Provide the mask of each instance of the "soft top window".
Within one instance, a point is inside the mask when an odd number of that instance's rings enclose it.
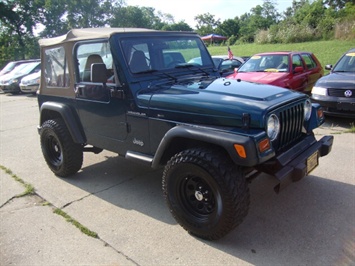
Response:
[[[44,62],[44,68],[45,82],[47,87],[69,87],[70,81],[68,67],[67,60],[64,48],[61,45],[60,47],[50,48],[45,49],[44,54],[45,58],[43,64]]]

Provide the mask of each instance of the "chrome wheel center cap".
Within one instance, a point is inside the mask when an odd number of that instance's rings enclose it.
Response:
[[[204,198],[202,193],[200,192],[202,191],[195,191],[195,196],[198,201],[202,201],[203,199]]]

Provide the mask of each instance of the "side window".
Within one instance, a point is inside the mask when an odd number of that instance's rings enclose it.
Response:
[[[45,79],[47,87],[69,87],[70,82],[68,66],[64,48],[62,47],[58,47],[45,50],[45,58],[44,63],[45,75]]]
[[[302,54],[302,58],[303,58],[306,64],[308,69],[312,69],[316,67],[317,65],[313,58],[312,59],[311,55],[307,54]]]
[[[297,67],[303,67],[302,61],[300,56],[298,55],[293,55],[292,58],[292,64],[293,70]]]
[[[108,70],[107,75],[107,79],[110,79],[113,75],[113,67],[112,56],[108,42],[104,41],[106,42],[101,42],[80,44],[76,49],[77,69],[78,69],[77,74],[77,78],[78,82],[91,82],[90,77],[91,79],[91,65],[95,63],[104,63]]]

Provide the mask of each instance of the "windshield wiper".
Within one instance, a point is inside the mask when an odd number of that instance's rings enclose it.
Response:
[[[188,63],[182,63],[184,64],[179,64],[174,67],[177,68],[186,68],[190,69],[191,68],[195,68],[199,70],[207,75],[209,75],[209,73],[198,66],[199,65]]]
[[[151,73],[159,71],[154,69],[150,69],[148,70],[141,71],[137,72],[134,72],[134,74],[140,74]]]

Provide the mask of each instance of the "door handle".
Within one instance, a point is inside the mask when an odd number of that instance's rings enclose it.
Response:
[[[85,85],[76,85],[75,90],[75,94],[78,96],[82,96],[83,94],[83,90],[85,87]]]

